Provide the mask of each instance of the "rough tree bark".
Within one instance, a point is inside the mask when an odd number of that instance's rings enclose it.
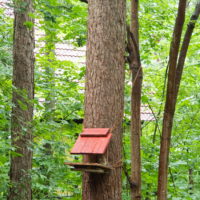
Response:
[[[126,30],[125,25],[125,0],[116,0],[112,1],[106,0],[100,0],[96,1],[90,0],[88,2],[89,13],[88,30],[87,53],[86,85],[85,102],[85,112],[84,127],[108,127],[112,128],[113,136],[106,155],[102,156],[85,156],[84,159],[87,162],[102,162],[106,160],[110,164],[115,168],[108,174],[101,175],[90,173],[85,173],[83,177],[83,200],[121,200],[121,189],[122,185],[121,180],[121,176],[122,142],[122,128],[124,85],[124,63],[125,41],[125,34]]]
[[[30,171],[32,167],[32,152],[31,148],[32,138],[31,128],[32,124],[33,110],[34,86],[34,33],[33,26],[25,26],[26,22],[32,22],[33,24],[33,19],[29,17],[29,13],[33,13],[33,6],[31,0],[25,0],[21,1],[15,1],[14,18],[14,35],[13,58],[14,63],[13,68],[13,102],[11,122],[11,137],[12,145],[15,149],[11,157],[10,177],[11,185],[10,191],[8,196],[8,200],[32,200],[31,184],[31,180]]]
[[[158,200],[167,200],[167,184],[168,164],[170,144],[171,135],[176,104],[178,93],[179,88],[183,70],[185,60],[188,48],[194,27],[197,20],[199,16],[200,10],[200,2],[197,3],[195,11],[192,16],[187,28],[181,48],[179,53],[179,49],[182,30],[184,22],[185,15],[186,1],[180,0],[178,14],[174,30],[173,39],[171,45],[169,61],[168,83],[166,101],[164,114],[161,144],[159,162],[158,186]],[[178,52],[180,57],[178,59]]]
[[[138,7],[139,1],[137,0],[132,0],[131,5],[131,26],[130,30],[132,37],[130,44],[132,47],[132,55],[130,54],[129,58],[130,68],[132,72],[132,83],[131,106],[131,183],[132,181],[131,190],[131,199],[133,200],[137,200],[141,199],[141,164],[140,147],[141,125],[140,112],[141,104],[141,100],[142,78],[142,69],[140,60],[139,45],[139,32],[138,11]]]

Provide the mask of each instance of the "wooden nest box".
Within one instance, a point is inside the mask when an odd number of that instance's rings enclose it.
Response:
[[[112,133],[110,133],[110,129],[108,128],[85,128],[81,134],[79,136],[70,153],[73,154],[94,155],[101,155],[105,154],[111,138],[112,137]],[[64,164],[66,164],[73,167],[72,170],[79,171],[81,171],[93,173],[104,173],[109,172],[112,168],[112,167],[99,163],[70,163],[68,162]]]

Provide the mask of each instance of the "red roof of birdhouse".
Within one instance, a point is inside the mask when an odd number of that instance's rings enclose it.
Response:
[[[78,138],[72,150],[71,149],[71,154],[104,154],[110,141],[112,135],[109,131],[109,128],[85,128]]]

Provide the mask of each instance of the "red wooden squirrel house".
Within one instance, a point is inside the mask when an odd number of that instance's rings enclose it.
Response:
[[[105,154],[108,146],[110,142],[112,135],[109,128],[85,128],[81,134],[79,136],[70,153],[73,154],[94,155],[101,155]],[[74,169],[72,170],[94,173],[105,173],[112,169],[112,167],[99,163],[70,163],[68,162],[64,164],[70,165]]]

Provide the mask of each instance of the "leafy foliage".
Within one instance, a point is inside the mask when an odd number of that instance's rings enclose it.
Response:
[[[9,160],[9,153],[11,149],[10,144],[9,133],[10,135],[10,122],[11,102],[11,93],[12,87],[11,83],[12,83],[11,79],[12,61],[12,20],[4,14],[4,10],[0,8],[0,198],[6,198],[8,180]]]
[[[36,12],[29,14],[37,20],[36,29],[44,33],[44,37],[39,39],[42,44],[36,56],[35,85],[34,136],[33,150],[34,154],[32,175],[33,199],[41,200],[57,198],[75,200],[81,199],[81,174],[72,171],[63,163],[67,160],[77,160],[81,157],[69,155],[69,151],[82,128],[82,124],[76,122],[82,120],[83,116],[84,82],[85,67],[69,61],[61,61],[57,59],[54,52],[56,43],[64,41],[69,41],[78,47],[86,44],[86,23],[87,13],[86,4],[73,0],[60,1],[54,0],[47,1],[43,0],[35,1]],[[176,7],[176,1],[172,0],[168,1],[142,0],[140,10],[140,42],[141,56],[144,74],[142,103],[149,106],[157,120],[143,122],[142,127],[143,133],[142,138],[142,190],[144,199],[156,199],[157,176],[159,145],[163,107],[167,59],[174,20]],[[171,149],[169,177],[169,194],[168,199],[172,200],[185,199],[199,199],[200,194],[199,171],[200,159],[199,155],[200,147],[199,126],[200,88],[199,79],[200,75],[199,32],[199,22],[192,39],[185,67],[178,100],[174,125]],[[0,199],[6,199],[8,182],[9,156],[12,152],[10,144],[10,126],[12,83],[12,18],[6,16],[3,9],[0,9]],[[129,136],[130,116],[130,74],[127,69],[125,95],[125,117],[123,142],[124,146],[124,159],[128,174],[130,171],[130,140]],[[123,200],[130,199],[129,184],[124,174],[123,177]],[[188,8],[188,17],[195,1],[190,1]],[[53,101],[54,107],[48,107],[47,103]]]

